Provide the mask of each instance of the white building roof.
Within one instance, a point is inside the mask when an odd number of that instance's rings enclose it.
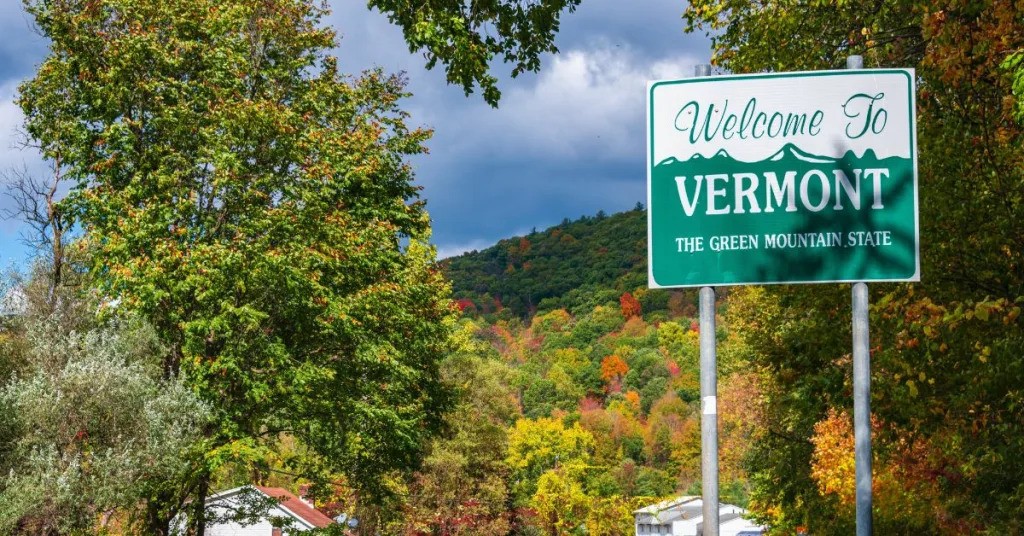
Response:
[[[634,510],[636,534],[641,534],[641,529],[650,530],[652,525],[670,526],[672,536],[690,536],[703,534],[703,499],[697,496],[683,496]],[[719,536],[745,536],[749,533],[758,534],[763,532],[765,528],[743,518],[748,512],[738,506],[719,503]]]

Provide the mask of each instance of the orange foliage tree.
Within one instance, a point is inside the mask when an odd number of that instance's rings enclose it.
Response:
[[[601,378],[609,384],[607,388],[609,392],[618,392],[621,386],[621,380],[629,371],[629,367],[621,357],[613,354],[604,358],[601,364]]]
[[[630,292],[624,292],[620,297],[620,301],[621,311],[624,318],[628,319],[632,317],[639,317],[642,312],[641,304]]]

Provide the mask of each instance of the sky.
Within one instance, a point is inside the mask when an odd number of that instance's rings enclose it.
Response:
[[[362,1],[331,0],[333,11],[327,22],[342,36],[336,53],[342,70],[354,73],[373,67],[406,74],[412,96],[402,104],[411,114],[410,124],[434,129],[434,137],[427,143],[431,153],[412,159],[433,224],[433,240],[441,258],[490,246],[498,240],[605,210],[608,214],[628,209],[646,198],[645,119],[645,91],[647,80],[692,77],[695,65],[708,62],[711,46],[703,34],[683,34],[682,3],[677,0],[584,0],[575,13],[564,15],[556,43],[561,52],[543,57],[541,71],[509,79],[506,65],[495,65],[503,95],[498,109],[490,108],[477,93],[466,96],[460,87],[447,85],[442,68],[426,71],[421,54],[410,53],[398,29],[378,12],[368,10]],[[0,170],[22,168],[41,173],[46,168],[34,151],[18,147],[21,112],[14,104],[19,82],[30,77],[47,53],[47,41],[37,34],[19,1],[0,2],[0,140]],[[32,253],[20,242],[24,227],[16,220],[0,221],[0,265],[24,266]],[[0,200],[0,209],[11,205],[7,198]]]

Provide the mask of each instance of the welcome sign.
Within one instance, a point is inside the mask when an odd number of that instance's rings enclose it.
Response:
[[[651,82],[648,86],[648,201],[649,281],[651,288],[740,284],[919,280],[919,253],[914,71],[884,69],[709,77]]]

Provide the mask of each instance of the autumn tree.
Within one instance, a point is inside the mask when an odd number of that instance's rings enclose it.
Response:
[[[629,371],[629,366],[617,355],[613,354],[603,359],[601,363],[601,377],[607,384],[607,389],[611,392],[618,392],[621,388],[621,380]]]
[[[840,68],[849,54],[862,54],[866,67],[909,67],[916,68],[922,284],[872,286],[873,412],[888,425],[876,437],[880,474],[913,474],[917,469],[906,461],[920,449],[943,464],[931,477],[942,482],[942,492],[928,505],[929,533],[947,534],[1019,531],[1022,466],[997,462],[1024,456],[1017,388],[1004,379],[1021,372],[1022,339],[1018,312],[1024,291],[1024,237],[1018,227],[1024,205],[1024,129],[1019,121],[1020,57],[1024,36],[1019,2],[886,2],[867,10],[863,4],[783,1],[761,5],[737,0],[691,1],[684,14],[689,30],[705,29],[713,40],[713,62],[732,73]],[[843,533],[851,516],[818,490],[810,472],[815,425],[830,422],[829,411],[850,406],[848,290],[819,286],[813,289],[785,287],[742,291],[730,297],[730,308],[755,355],[752,365],[763,372],[765,428],[754,441],[754,503],[783,531],[804,523],[815,534]],[[875,530],[893,531],[917,524],[921,516],[907,508],[904,518],[881,519]],[[898,478],[903,492],[913,493],[920,479]]]
[[[372,492],[382,473],[414,466],[422,443],[438,426],[449,397],[439,378],[437,361],[449,350],[451,311],[446,283],[434,268],[428,220],[404,157],[422,152],[428,132],[408,128],[397,102],[404,96],[402,79],[372,71],[357,79],[345,78],[328,52],[336,43],[334,33],[319,25],[325,11],[307,0],[271,0],[259,3],[216,0],[101,0],[87,3],[29,0],[25,5],[50,45],[50,54],[19,92],[27,132],[74,186],[66,205],[80,223],[90,254],[88,274],[99,293],[148,318],[169,350],[160,366],[166,379],[183,377],[191,389],[214,408],[214,423],[204,429],[206,450],[192,459],[187,477],[147,498],[146,533],[166,535],[169,521],[183,503],[198,505],[188,518],[200,534],[211,475],[226,466],[239,466],[259,478],[262,458],[282,433],[298,437],[310,453],[291,470],[313,478],[336,470],[349,474],[354,484]]]
[[[447,536],[508,533],[510,521],[506,508],[509,498],[507,479],[509,471],[504,459],[508,441],[508,427],[519,413],[512,387],[511,370],[500,361],[486,359],[470,354],[458,354],[447,359],[442,366],[445,380],[458,387],[459,403],[447,417],[448,433],[434,440],[421,468],[415,474],[409,489],[405,526],[407,533],[426,531]]]
[[[623,317],[627,319],[640,316],[642,312],[640,301],[635,298],[630,292],[625,292],[619,297],[620,307]]]
[[[539,477],[537,489],[530,502],[537,514],[538,524],[545,534],[555,536],[580,532],[588,513],[590,500],[586,495],[577,479],[565,468],[548,470]]]
[[[506,462],[511,470],[513,489],[517,499],[524,503],[537,491],[538,481],[546,471],[568,466],[576,470],[589,463],[595,445],[593,436],[577,423],[568,428],[560,420],[553,418],[519,419],[509,433]]]

